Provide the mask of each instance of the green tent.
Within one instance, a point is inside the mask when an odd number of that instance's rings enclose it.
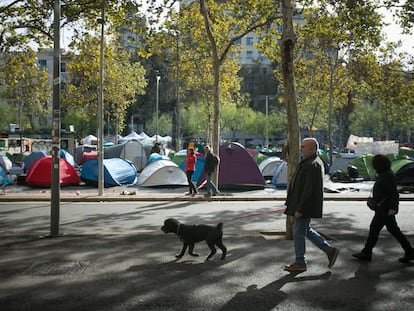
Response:
[[[354,159],[350,162],[350,165],[357,167],[359,174],[360,177],[364,178],[364,180],[373,180],[375,177],[376,172],[375,171],[372,166],[372,158],[375,156],[371,154],[367,154],[361,156]]]

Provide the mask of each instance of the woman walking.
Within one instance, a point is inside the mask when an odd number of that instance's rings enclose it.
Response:
[[[190,195],[194,196],[194,195],[198,194],[198,192],[193,182],[192,181],[192,177],[195,171],[196,163],[197,159],[193,148],[188,148],[187,150],[187,154],[185,163],[185,167],[184,169],[186,173],[189,186],[189,192],[185,195]]]
[[[373,198],[377,205],[374,216],[370,225],[368,237],[365,246],[361,252],[353,254],[352,256],[360,260],[370,261],[372,258],[372,251],[378,240],[379,234],[383,227],[385,226],[389,233],[391,233],[405,251],[405,255],[398,260],[402,263],[406,263],[414,259],[414,251],[410,243],[402,232],[398,226],[395,215],[398,213],[399,195],[396,185],[394,174],[391,169],[391,161],[384,155],[374,155],[372,162],[373,167],[377,173],[377,178],[373,187]]]

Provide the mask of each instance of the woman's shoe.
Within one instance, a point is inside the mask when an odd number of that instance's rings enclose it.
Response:
[[[370,254],[364,253],[366,252],[361,251],[361,252],[353,254],[351,255],[354,257],[360,260],[367,261],[371,261],[372,257],[372,255]]]
[[[414,260],[414,249],[411,249],[411,251],[405,253],[405,256],[401,258],[399,258],[399,262],[403,263],[407,263],[412,260]]]

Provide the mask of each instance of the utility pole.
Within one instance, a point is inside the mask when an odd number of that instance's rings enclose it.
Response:
[[[104,157],[103,138],[104,138],[103,132],[104,112],[103,114],[104,100],[104,90],[103,92],[104,84],[104,43],[105,5],[105,0],[102,0],[101,17],[98,21],[101,25],[100,60],[100,83],[99,96],[98,119],[98,195],[102,197],[104,190],[104,167],[103,163]]]
[[[61,13],[60,0],[54,0],[54,38],[53,61],[53,97],[52,114],[53,118],[52,123],[52,147],[51,154],[52,152],[51,195],[51,225],[50,236],[55,237],[59,236],[60,201],[60,130],[61,126],[60,113],[60,62],[61,58],[60,43],[60,15]]]

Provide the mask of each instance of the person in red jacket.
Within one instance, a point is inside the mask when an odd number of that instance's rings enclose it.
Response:
[[[198,194],[198,192],[193,182],[192,181],[192,177],[195,171],[196,164],[197,158],[192,147],[187,149],[187,154],[185,164],[184,170],[185,170],[189,186],[189,192],[185,195],[190,195],[194,196],[194,195]]]

